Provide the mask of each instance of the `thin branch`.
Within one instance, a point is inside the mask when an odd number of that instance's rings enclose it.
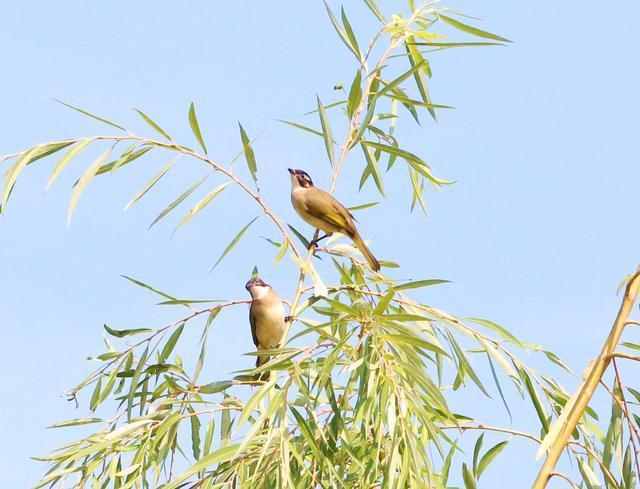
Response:
[[[572,488],[578,487],[578,485],[573,482],[568,476],[560,472],[555,471],[550,474],[550,479],[555,476],[563,479],[570,484]]]
[[[615,357],[612,361],[617,382],[620,389],[620,406],[625,416],[630,431],[629,436],[631,442],[633,446],[637,473],[640,477],[640,467],[638,446],[636,442],[636,439],[640,441],[640,433],[636,427],[630,415],[629,408],[624,395],[623,385]],[[618,399],[614,392],[614,398]]]
[[[637,356],[620,352],[615,352],[610,355],[609,354],[609,358],[613,360],[613,359],[618,358],[627,359],[635,361],[640,361],[640,356]]]

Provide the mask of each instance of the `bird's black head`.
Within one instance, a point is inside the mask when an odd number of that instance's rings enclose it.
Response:
[[[292,183],[296,183],[300,186],[304,188],[308,188],[313,186],[313,183],[309,175],[305,171],[298,169],[293,169],[289,168],[288,170],[292,177]]]
[[[261,279],[257,277],[255,277],[248,281],[245,286],[246,290],[250,290],[252,288],[257,286],[266,287],[271,287]]]

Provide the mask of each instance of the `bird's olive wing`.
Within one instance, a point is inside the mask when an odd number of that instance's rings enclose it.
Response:
[[[318,189],[318,191],[309,196],[306,203],[307,211],[314,217],[332,224],[342,230],[351,233],[353,228],[353,219],[348,210],[331,195]]]
[[[256,321],[252,304],[249,310],[249,317],[250,323],[253,342],[256,347],[258,347],[258,343],[259,344],[256,332]]]

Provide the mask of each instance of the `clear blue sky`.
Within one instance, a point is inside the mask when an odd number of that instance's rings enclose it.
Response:
[[[457,315],[491,318],[523,339],[551,347],[579,372],[595,356],[617,310],[616,285],[640,262],[637,189],[640,178],[638,124],[640,109],[637,28],[640,4],[626,0],[607,11],[601,2],[572,0],[550,3],[488,1],[445,4],[484,19],[482,26],[516,41],[510,47],[447,51],[432,56],[434,101],[457,107],[420,128],[405,124],[400,128],[407,146],[427,158],[437,174],[459,182],[439,194],[429,193],[430,217],[409,213],[400,178],[389,180],[391,200],[358,216],[377,256],[403,263],[397,277],[450,279],[453,284],[425,291],[420,299]],[[321,141],[275,122],[273,118],[303,120],[301,114],[313,108],[315,92],[328,102],[337,81],[347,84],[354,71],[351,58],[334,34],[320,2],[269,1],[111,2],[7,0],[0,3],[2,77],[0,95],[0,154],[10,153],[46,140],[111,131],[51,101],[50,97],[66,100],[141,131],[146,130],[129,109],[132,105],[146,110],[179,140],[193,144],[185,118],[189,102],[195,101],[211,154],[226,162],[240,149],[236,121],[241,120],[252,136],[264,131],[255,146],[265,198],[289,221],[305,228],[289,205],[287,165],[306,168],[320,185],[327,185],[330,175]],[[233,233],[258,212],[232,191],[171,238],[171,229],[188,205],[149,232],[146,227],[156,214],[204,172],[195,161],[173,170],[144,200],[124,214],[121,207],[166,160],[149,159],[139,168],[94,181],[80,203],[70,231],[64,226],[70,186],[87,159],[81,160],[46,195],[43,191],[52,163],[32,165],[17,186],[5,217],[0,220],[0,304],[2,395],[0,406],[0,475],[3,487],[27,487],[38,479],[44,467],[27,457],[43,454],[67,440],[71,433],[44,431],[45,425],[86,414],[84,405],[77,411],[58,394],[80,381],[92,366],[84,357],[100,351],[103,322],[117,327],[159,325],[169,322],[178,312],[154,307],[155,298],[118,277],[127,274],[183,297],[244,298],[243,285],[258,256],[264,276],[289,297],[295,286],[292,264],[273,272],[269,244],[255,252],[255,240],[245,240],[213,274],[207,272]],[[244,310],[220,323],[205,374],[213,380],[252,361],[240,354],[252,348]],[[516,441],[483,480],[482,487],[527,487],[536,472],[532,445]],[[336,194],[349,205],[371,201],[371,192],[356,193],[348,168]],[[528,403],[517,402],[513,428],[536,429]],[[358,2],[348,2],[353,24],[370,21]],[[252,233],[276,236],[265,220]],[[494,402],[480,412],[490,417],[500,406]],[[467,399],[479,399],[480,394],[470,390]],[[576,380],[563,378],[571,389]]]

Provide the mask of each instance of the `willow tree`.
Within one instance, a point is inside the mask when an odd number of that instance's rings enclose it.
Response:
[[[334,487],[449,487],[454,480],[471,489],[514,436],[540,443],[571,396],[550,376],[537,373],[517,357],[526,349],[543,353],[554,364],[567,368],[553,353],[517,339],[506,329],[488,320],[464,320],[410,297],[413,290],[438,285],[442,280],[392,281],[383,269],[400,265],[384,261],[382,273],[372,272],[352,245],[334,239],[320,249],[271,209],[268,197],[256,186],[260,170],[250,137],[240,125],[241,155],[227,163],[210,158],[193,104],[187,116],[195,141],[178,142],[144,112],[135,111],[148,125],[151,136],[134,134],[123,126],[66,103],[68,107],[105,124],[110,133],[44,143],[0,159],[6,168],[1,200],[3,213],[19,179],[30,164],[42,164],[61,154],[53,166],[48,186],[88,147],[102,146],[101,155],[76,179],[67,215],[70,222],[80,197],[94,178],[116,173],[128,165],[139,165],[148,154],[166,155],[169,162],[134,195],[127,207],[144,198],[169,168],[191,158],[200,162],[207,173],[167,205],[151,223],[170,218],[190,201],[195,191],[206,189],[205,197],[193,203],[178,225],[183,225],[215,200],[224,198],[224,188],[235,185],[257,212],[257,217],[244,225],[220,254],[220,262],[241,239],[254,239],[262,257],[293,258],[299,269],[295,294],[287,300],[291,311],[284,343],[264,366],[223,379],[201,378],[212,324],[224,323],[227,309],[247,306],[245,299],[205,304],[183,300],[131,278],[131,282],[161,296],[164,304],[183,308],[187,315],[161,327],[120,330],[107,327],[106,351],[94,358],[101,364],[68,393],[70,400],[87,400],[85,417],[57,423],[55,429],[83,425],[92,432],[41,458],[49,467],[38,486],[103,488]],[[324,142],[328,164],[333,192],[350,153],[349,165],[360,165],[360,180],[342,183],[354,191],[371,184],[383,196],[389,171],[404,172],[410,209],[425,210],[429,191],[451,184],[435,175],[422,156],[404,148],[396,127],[400,117],[422,122],[448,107],[433,102],[429,90],[431,53],[456,48],[507,44],[507,39],[470,25],[465,17],[431,3],[420,5],[408,1],[408,15],[387,15],[371,0],[362,3],[378,21],[379,29],[367,43],[356,32],[343,9],[338,15],[327,4],[328,21],[353,57],[353,80],[337,92],[345,96],[326,105],[318,99],[313,122],[282,121]],[[587,487],[593,487],[599,470],[609,488],[630,488],[634,483],[629,447],[619,469],[611,467],[611,458],[629,443],[622,436],[623,410],[619,407],[612,418],[609,441],[594,436],[595,413],[587,409],[569,447]],[[450,409],[449,396],[457,389],[475,389],[478,395],[494,395],[497,410],[505,406],[505,426],[488,426],[478,419],[471,405],[466,413]],[[530,434],[510,428],[504,382],[514,384],[540,421],[540,433]],[[189,345],[189,351],[199,351],[194,369],[188,369],[175,351],[186,328],[202,329],[200,345]],[[269,221],[280,238],[268,244],[251,235],[251,225],[259,216]],[[503,439],[483,445],[487,431]],[[268,381],[256,381],[256,375],[270,370]],[[461,446],[473,446],[467,455]]]

